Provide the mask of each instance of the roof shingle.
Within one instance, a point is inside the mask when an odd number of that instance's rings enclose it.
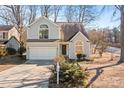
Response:
[[[0,25],[0,31],[10,31],[8,30],[13,29],[11,28],[15,26],[10,25]]]
[[[89,38],[84,28],[82,23],[76,22],[70,22],[72,23],[68,22],[70,23],[66,22],[56,22],[56,24],[60,26],[62,31],[63,31],[64,36],[64,40],[67,41],[69,40],[80,31],[85,37],[86,35],[86,39],[87,37],[89,40]]]

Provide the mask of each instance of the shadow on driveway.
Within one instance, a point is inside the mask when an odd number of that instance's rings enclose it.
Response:
[[[36,64],[38,66],[46,66],[53,65],[55,63],[51,60],[29,60],[24,63],[29,64]]]

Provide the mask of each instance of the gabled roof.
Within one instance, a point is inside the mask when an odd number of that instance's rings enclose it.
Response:
[[[29,27],[36,23],[37,21],[43,19],[47,20],[51,23],[58,27],[58,25],[54,23],[54,22],[50,20],[46,17],[44,16],[39,17],[37,20],[36,20],[30,24],[29,23]]]
[[[0,31],[8,31],[14,27],[13,25],[0,25]]]
[[[7,40],[0,40],[0,44],[5,44],[5,42],[9,41]]]
[[[82,23],[76,22],[68,22],[70,23],[66,22],[57,22],[55,23],[61,27],[61,31],[63,31],[64,36],[64,40],[67,41],[68,41],[76,35],[79,31],[80,31],[88,40],[89,38],[84,28]]]
[[[3,43],[6,44],[13,38],[20,44],[22,43],[20,42],[19,42],[15,36],[13,36],[8,40]]]
[[[60,27],[60,28],[63,33],[64,41],[68,41],[76,35],[79,31],[88,39],[89,39],[88,35],[85,30],[83,24],[80,22],[54,22],[50,20],[44,16],[42,16],[29,25],[30,26],[37,22],[37,21],[42,19],[43,17],[46,21],[47,20],[53,24],[58,27]]]

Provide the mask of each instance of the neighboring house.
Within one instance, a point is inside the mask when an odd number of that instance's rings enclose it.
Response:
[[[10,47],[16,49],[16,52],[20,47],[20,43],[17,39],[17,37],[16,39],[13,35],[9,40],[4,43],[6,46],[6,47]]]
[[[76,54],[80,53],[82,54],[86,54],[88,59],[90,55],[90,44],[87,33],[86,33],[82,24],[83,23],[63,23],[61,22],[55,23],[51,21],[45,17],[40,17],[39,19],[35,21],[31,24],[29,26],[27,33],[27,59],[36,60],[51,60],[55,58],[56,56],[61,55],[65,55],[69,57],[71,59],[77,59]]]
[[[11,47],[16,49],[16,50],[21,46],[19,45],[20,43],[19,44],[20,38],[20,34],[17,29],[13,26],[9,25],[0,25],[0,45],[5,45],[7,47]]]

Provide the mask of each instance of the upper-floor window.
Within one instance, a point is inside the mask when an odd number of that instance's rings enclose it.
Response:
[[[49,30],[47,25],[43,24],[41,25],[40,26],[39,35],[39,39],[48,39],[48,32]]]
[[[82,54],[83,52],[83,45],[81,41],[77,41],[75,45],[75,53],[78,54]]]

